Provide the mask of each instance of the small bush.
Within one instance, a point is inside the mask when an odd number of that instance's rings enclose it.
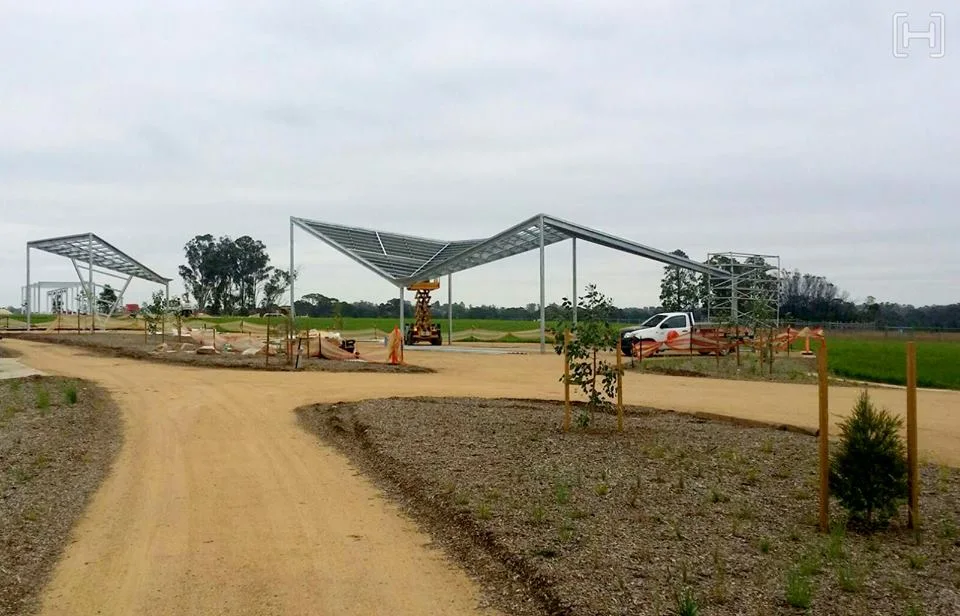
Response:
[[[67,403],[71,405],[76,404],[78,400],[78,392],[75,384],[69,384],[64,391],[64,398]]]
[[[852,593],[858,593],[862,587],[863,581],[861,573],[850,563],[843,563],[838,567],[837,572],[838,585],[843,592]]]
[[[571,491],[569,486],[565,484],[557,484],[555,487],[555,496],[557,504],[565,504],[569,502],[571,495]]]
[[[787,575],[786,588],[785,597],[789,605],[795,608],[806,609],[810,608],[812,600],[813,590],[812,584],[809,575],[798,569],[793,569]]]
[[[609,493],[609,485],[604,482],[596,485],[595,488],[595,493],[599,496],[604,496]]]
[[[49,408],[50,404],[50,398],[49,393],[45,388],[40,388],[36,390],[35,395],[36,408],[41,410],[45,410]]]
[[[761,552],[765,554],[769,553],[771,549],[771,542],[769,538],[764,537],[760,539],[758,547]]]
[[[681,592],[677,594],[676,601],[676,607],[672,613],[675,616],[699,616],[701,613],[699,605],[691,590],[686,586]]]
[[[840,441],[831,462],[830,483],[833,492],[852,518],[873,526],[876,522],[885,523],[895,514],[907,489],[907,467],[905,447],[899,432],[902,425],[902,420],[886,411],[876,409],[865,389],[860,395],[851,416],[840,425]]]

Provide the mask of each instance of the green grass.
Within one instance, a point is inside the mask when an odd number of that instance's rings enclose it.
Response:
[[[832,373],[840,377],[901,385],[906,385],[906,346],[903,340],[876,340],[841,338],[830,338],[828,333],[827,339],[829,368]],[[918,385],[922,387],[960,389],[960,371],[956,368],[960,363],[960,343],[948,341],[917,341],[916,345]]]
[[[503,333],[508,338],[513,338],[510,333],[539,330],[539,321],[533,320],[470,319],[453,319],[453,332],[461,332],[471,330],[479,330]],[[386,332],[399,325],[398,317],[354,318],[343,317],[342,321],[345,332],[375,329]],[[185,323],[195,327],[206,322],[209,326],[240,322],[261,326],[266,325],[267,318],[253,317],[225,316],[183,319]],[[297,328],[304,329],[308,328],[334,330],[334,317],[296,317]],[[445,335],[448,328],[447,318],[437,318],[433,321],[440,325]],[[412,314],[407,314],[404,319],[409,324],[412,319]],[[279,318],[271,318],[271,324],[276,324]],[[547,327],[551,327],[551,322],[547,322]]]

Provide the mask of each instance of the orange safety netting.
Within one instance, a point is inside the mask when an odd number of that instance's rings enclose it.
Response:
[[[695,332],[691,334],[680,334],[671,330],[663,343],[652,340],[634,341],[631,347],[631,355],[636,358],[645,358],[650,357],[660,351],[675,351],[693,353],[727,353],[742,344],[747,343],[741,338],[727,338],[719,333],[715,336],[700,332]],[[779,351],[785,351],[789,345],[799,338],[804,338],[825,341],[825,334],[823,328],[812,329],[808,327],[799,330],[788,327],[786,331],[774,335],[774,348]],[[768,337],[760,336],[754,338],[750,345],[759,348],[768,343]]]
[[[649,357],[661,350],[666,350],[696,353],[714,353],[719,352],[724,353],[735,347],[738,341],[718,336],[716,337],[697,332],[685,334],[680,334],[672,330],[667,336],[667,340],[661,343],[653,340],[634,341],[631,350],[631,355],[637,358],[644,358]]]

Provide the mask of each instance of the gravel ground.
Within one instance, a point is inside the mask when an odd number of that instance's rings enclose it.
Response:
[[[17,339],[81,347],[106,355],[161,362],[178,363],[204,367],[249,369],[279,371],[293,371],[294,367],[286,365],[286,357],[271,357],[269,364],[265,364],[263,356],[244,356],[237,354],[198,355],[190,352],[156,352],[160,342],[159,336],[144,343],[143,334],[108,333],[104,334],[17,334]],[[326,360],[313,358],[301,361],[300,370],[334,372],[424,373],[435,372],[429,368],[408,364],[394,366],[384,363]],[[168,345],[175,346],[175,342],[167,338]]]
[[[84,381],[52,377],[32,377],[0,381],[0,575],[0,615],[33,613],[39,593],[66,543],[72,526],[82,513],[88,499],[106,475],[122,441],[122,424],[119,412],[104,390]],[[68,401],[68,391],[76,391],[76,403]]]
[[[373,400],[298,408],[301,423],[347,453],[358,467],[372,476],[466,566],[487,583],[488,599],[512,614],[670,614],[680,588],[690,588],[703,614],[807,614],[787,602],[788,577],[794,579],[795,603],[802,603],[803,587],[809,583],[811,613],[829,615],[872,614],[960,614],[960,548],[957,541],[960,516],[960,475],[956,469],[924,465],[921,472],[923,532],[903,529],[904,513],[889,530],[872,536],[837,530],[828,537],[817,533],[816,439],[797,432],[723,422],[669,412],[630,409],[623,434],[615,433],[613,416],[596,415],[592,429],[560,433],[561,405],[531,401],[423,398]],[[841,513],[834,503],[832,517],[839,520]]]

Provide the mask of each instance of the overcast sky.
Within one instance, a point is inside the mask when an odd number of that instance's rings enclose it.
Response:
[[[175,278],[184,245],[194,234],[251,235],[266,242],[275,265],[288,264],[289,215],[455,240],[484,237],[540,211],[703,261],[710,251],[777,253],[787,268],[825,275],[853,297],[919,304],[960,302],[960,122],[960,6],[904,1],[801,2],[633,1],[527,2],[213,0],[0,2],[0,304],[18,304],[27,240],[93,231],[162,273]],[[353,300],[394,298],[396,288],[299,231],[296,251],[303,274],[297,289]],[[580,244],[579,282],[594,281],[621,306],[658,303],[660,264]],[[454,276],[454,301],[519,305],[538,300],[536,252]],[[893,12],[908,11],[909,29],[925,30],[937,9],[947,12],[943,58],[930,58],[925,39],[912,41],[906,59],[893,56]],[[569,241],[547,249],[548,302],[570,293],[570,248]],[[75,275],[68,260],[35,252],[33,280],[71,280]],[[134,283],[126,301],[143,301],[154,286]]]

